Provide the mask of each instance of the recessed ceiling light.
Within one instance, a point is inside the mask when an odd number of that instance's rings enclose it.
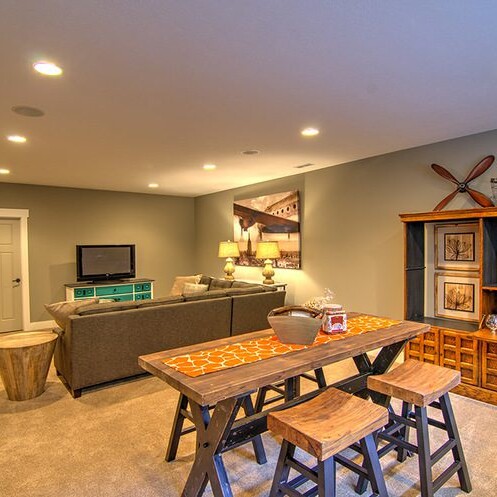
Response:
[[[310,127],[304,128],[301,132],[302,135],[307,137],[319,135],[319,130],[316,128]]]
[[[260,153],[260,151],[258,150],[252,149],[254,150],[247,150],[240,152],[244,155],[255,155]]]
[[[10,170],[5,168],[0,168],[0,174],[5,175],[9,174],[10,172]]]
[[[51,76],[57,76],[61,75],[63,71],[60,67],[53,63],[45,61],[39,61],[33,64],[33,68],[38,72],[44,75]]]
[[[149,183],[148,186],[150,188],[158,188],[159,186],[159,184],[157,183]]]
[[[8,141],[16,143],[25,143],[27,140],[27,138],[23,136],[17,135],[8,135],[7,138]]]
[[[204,164],[203,167],[204,170],[209,171],[215,170],[217,166],[214,164]]]
[[[12,111],[22,116],[27,117],[39,117],[44,116],[44,111],[43,111],[39,109],[27,106],[15,106],[11,108]]]

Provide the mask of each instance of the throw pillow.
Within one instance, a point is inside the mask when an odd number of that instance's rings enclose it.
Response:
[[[191,283],[198,284],[200,280],[202,275],[198,274],[199,275],[187,276],[177,276],[175,279],[169,295],[173,296],[174,295],[182,295],[185,283]]]
[[[204,293],[208,290],[208,285],[206,284],[202,284],[188,283],[188,282],[184,284],[183,289],[183,293],[182,291],[183,296],[189,295],[193,294]]]
[[[45,308],[52,316],[60,328],[65,329],[67,322],[68,317],[71,315],[77,314],[79,309],[83,307],[95,304],[99,302],[99,298],[92,298],[90,299],[79,300],[73,301],[66,301],[49,304],[45,304]]]

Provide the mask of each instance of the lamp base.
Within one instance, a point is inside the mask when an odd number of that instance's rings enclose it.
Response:
[[[263,284],[274,284],[274,279],[273,281],[272,277],[275,273],[272,264],[272,260],[268,259],[266,259],[264,263],[265,265],[262,274],[265,278],[263,281]]]
[[[223,269],[226,274],[224,278],[226,280],[232,281],[234,280],[233,273],[235,272],[235,268],[233,264],[233,259],[229,257],[229,258],[226,259],[226,264]]]

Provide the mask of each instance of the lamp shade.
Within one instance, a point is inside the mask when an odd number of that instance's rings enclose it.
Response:
[[[256,258],[261,259],[276,259],[280,257],[280,253],[279,246],[277,241],[262,241],[257,243]]]
[[[237,242],[231,241],[223,241],[219,243],[218,257],[222,258],[235,257],[239,257],[240,254]]]

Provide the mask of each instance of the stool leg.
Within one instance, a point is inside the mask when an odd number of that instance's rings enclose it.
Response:
[[[456,422],[448,393],[446,393],[439,399],[444,420],[449,438],[455,440],[456,446],[452,449],[453,457],[456,462],[460,462],[461,466],[457,473],[461,489],[466,492],[471,492],[472,488],[471,482],[458,431]]]
[[[398,454],[396,459],[400,462],[404,462],[407,457],[411,455],[406,448],[398,447],[397,452]],[[401,414],[403,418],[408,419],[409,412],[412,410],[412,404],[403,401]],[[410,428],[408,425],[404,425],[399,431],[399,435],[402,440],[407,441],[409,440],[409,436]]]
[[[318,461],[318,497],[336,497],[336,465],[335,458],[332,456],[327,459],[323,461]]]
[[[428,429],[427,411],[426,407],[421,407],[415,406],[415,418],[417,438],[418,448],[418,452],[421,493],[421,497],[433,497],[434,493],[433,488],[430,447]]]
[[[365,476],[359,475],[357,483],[355,488],[355,492],[360,495],[362,495],[367,489],[369,481]],[[375,445],[375,450],[377,453],[378,447],[378,435],[379,431],[377,431],[372,434]],[[367,471],[367,467],[365,466],[366,460],[365,456],[362,465]],[[361,451],[363,451],[364,450],[362,446],[361,447]]]
[[[186,410],[188,405],[188,399],[184,394],[180,394],[174,419],[173,425],[170,436],[166,453],[165,460],[169,462],[175,459],[177,454],[178,447],[182,431],[185,418],[182,413],[182,411]]]
[[[284,439],[282,443],[273,481],[269,497],[280,497],[285,494],[280,490],[280,484],[287,483],[290,470],[290,466],[286,464],[287,457],[293,457],[295,452],[295,446]]]
[[[388,497],[388,493],[386,487],[383,474],[378,455],[376,446],[377,446],[376,442],[372,434],[368,435],[360,441],[361,448],[364,456],[364,460],[363,464],[368,472],[368,478],[371,483],[373,492],[380,497]]]

